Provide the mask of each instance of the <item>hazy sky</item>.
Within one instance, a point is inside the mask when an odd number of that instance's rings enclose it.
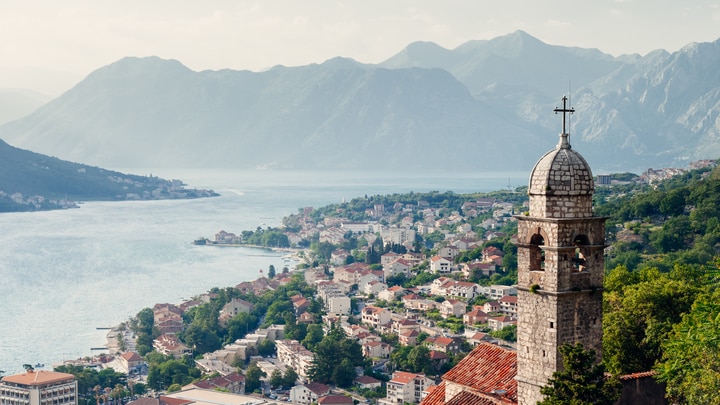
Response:
[[[18,1],[0,0],[0,88],[33,86],[42,91],[58,92],[80,80],[92,71],[126,56],[156,56],[177,59],[193,70],[229,68],[259,70],[278,64],[290,66],[318,63],[336,56],[343,56],[367,63],[379,63],[414,41],[430,41],[451,49],[471,39],[489,39],[521,29],[549,44],[595,48],[616,56],[623,53],[645,53],[661,48],[672,52],[691,42],[712,42],[720,37],[720,0],[562,0],[492,0],[269,0],[255,1],[233,0],[129,0],[115,1],[93,0],[36,0]]]

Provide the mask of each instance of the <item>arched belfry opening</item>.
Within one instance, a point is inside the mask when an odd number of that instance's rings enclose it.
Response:
[[[572,264],[572,272],[582,272],[588,269],[588,261],[590,257],[591,253],[589,247],[591,244],[588,236],[583,234],[578,234],[573,239],[574,253],[571,260]]]
[[[565,343],[581,343],[587,349],[595,350],[599,362],[602,351],[602,295],[604,259],[602,254],[605,247],[605,217],[594,217],[592,207],[594,184],[591,170],[586,160],[571,147],[567,118],[575,110],[568,106],[565,96],[562,107],[554,110],[556,114],[562,114],[562,132],[556,148],[541,156],[531,172],[528,190],[529,200],[529,213],[515,216],[518,221],[518,328],[517,375],[519,404],[535,404],[543,399],[540,390],[563,364],[558,348]]]
[[[532,235],[530,239],[529,249],[530,259],[530,271],[545,271],[545,252],[543,248],[545,244],[545,240],[541,233],[537,233]]]

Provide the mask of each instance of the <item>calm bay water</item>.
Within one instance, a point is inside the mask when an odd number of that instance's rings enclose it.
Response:
[[[360,196],[400,192],[451,191],[458,193],[497,190],[526,184],[528,173],[464,173],[460,175],[435,173],[393,174],[366,172],[337,173],[303,172],[189,171],[163,169],[151,171],[157,177],[181,179],[191,187],[215,189],[222,197],[193,200],[134,202],[89,202],[74,210],[30,213],[0,213],[0,342],[0,369],[9,374],[21,371],[24,363],[52,365],[63,360],[93,355],[91,348],[104,346],[106,331],[95,328],[112,326],[126,320],[143,308],[162,302],[178,303],[213,287],[227,287],[256,277],[272,263],[278,269],[284,264],[281,254],[259,249],[200,247],[191,244],[199,236],[211,237],[220,230],[237,233],[263,226],[279,226],[283,217],[305,206],[320,206]],[[129,173],[147,174],[151,172],[125,169]]]

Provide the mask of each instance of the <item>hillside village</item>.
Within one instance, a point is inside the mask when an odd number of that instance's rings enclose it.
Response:
[[[234,289],[241,294],[260,296],[294,280],[306,284],[315,295],[298,294],[291,297],[293,317],[299,323],[323,325],[325,333],[336,326],[359,345],[372,373],[357,370],[352,397],[362,401],[370,400],[360,393],[375,392],[369,397],[382,403],[418,403],[443,373],[481,342],[512,347],[517,310],[517,290],[511,285],[491,284],[508,273],[501,246],[513,237],[504,231],[514,226],[513,213],[521,209],[524,196],[510,193],[518,202],[504,201],[494,197],[476,197],[459,203],[457,209],[436,206],[423,199],[414,204],[397,202],[389,206],[377,202],[363,213],[369,220],[350,220],[337,214],[345,211],[339,207],[319,220],[316,211],[307,207],[284,222],[300,225],[284,233],[293,246],[305,245],[309,248],[295,250],[295,257],[302,262],[292,271],[288,268],[250,282],[239,283]],[[206,353],[194,361],[204,374],[219,376],[200,385],[233,386],[232,392],[244,393],[244,376],[237,371],[237,365],[256,364],[265,374],[266,387],[274,371],[292,368],[297,375],[297,385],[283,390],[262,392],[299,404],[332,403],[322,398],[347,391],[311,381],[308,375],[314,354],[299,341],[286,337],[287,325],[274,324],[253,331],[218,350]],[[179,339],[188,326],[184,315],[192,309],[216,299],[218,294],[207,293],[178,304],[157,304],[152,310],[157,335],[152,342],[153,350],[168,356],[180,357],[194,353],[193,348]],[[253,312],[254,304],[241,298],[231,298],[221,309],[217,320],[222,326],[239,314]],[[414,347],[422,347],[429,362],[419,368],[403,369],[391,358],[394,351],[404,355]],[[141,356],[125,352],[109,364],[120,371],[147,372]],[[213,244],[235,244],[242,237],[222,230],[214,236]],[[416,254],[417,241],[429,235],[442,236],[432,247]],[[377,264],[352,260],[370,256],[375,248],[388,251],[379,255]],[[258,356],[258,348],[265,341],[274,342],[272,356]],[[337,246],[325,257],[314,248],[317,244]],[[123,347],[135,348],[133,333],[125,331]],[[347,239],[355,241],[357,248],[348,250]],[[455,260],[472,252],[472,259]],[[495,246],[485,242],[503,240]],[[506,341],[492,335],[506,337]]]
[[[224,289],[215,289],[178,304],[161,303],[140,312],[136,318],[108,333],[110,356],[68,362],[64,365],[91,366],[113,369],[159,393],[210,389],[251,396],[251,403],[291,402],[296,404],[419,403],[439,386],[445,393],[456,374],[480,360],[478,356],[465,357],[469,353],[483,352],[483,358],[496,358],[504,375],[488,384],[488,392],[499,389],[498,400],[516,400],[517,388],[506,376],[515,374],[515,360],[506,354],[515,352],[518,307],[517,268],[517,214],[529,209],[524,189],[487,195],[421,194],[386,197],[367,197],[319,209],[305,208],[284,220],[284,228],[250,231],[238,235],[224,231],[217,232],[210,244],[237,244],[268,233],[292,252],[296,265],[276,271],[271,267],[265,276]],[[343,343],[358,354],[347,375],[337,376],[339,364],[325,363],[330,373],[319,373],[325,342]],[[201,377],[161,379],[148,360],[153,352],[166,359],[188,361]],[[210,343],[210,335],[197,329],[199,317],[228,334],[223,342]],[[653,374],[638,373],[623,377],[631,384]],[[638,181],[651,182],[646,175]]]

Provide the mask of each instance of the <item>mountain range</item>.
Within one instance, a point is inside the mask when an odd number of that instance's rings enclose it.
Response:
[[[167,168],[346,169],[421,170],[529,170],[541,154],[554,147],[561,131],[561,117],[552,113],[566,94],[576,112],[569,118],[570,142],[598,172],[637,171],[650,167],[682,167],[697,159],[717,159],[720,151],[720,41],[690,44],[673,54],[660,49],[649,54],[612,56],[598,50],[548,45],[522,31],[489,40],[467,42],[452,50],[427,42],[412,43],[396,55],[379,64],[363,64],[348,58],[334,58],[318,64],[295,67],[276,66],[261,72],[227,70],[194,72],[175,60],[127,57],[95,71],[68,91],[24,117],[0,126],[0,137],[11,145],[64,159],[104,167]]]

